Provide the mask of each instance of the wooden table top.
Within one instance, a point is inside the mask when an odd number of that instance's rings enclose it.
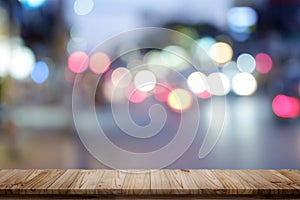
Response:
[[[63,197],[80,197],[91,198],[95,197],[120,198],[157,198],[170,198],[174,197],[179,198],[223,198],[228,197],[237,198],[243,197],[250,198],[254,197],[259,198],[280,198],[285,197],[296,198],[300,197],[300,172],[296,170],[72,170],[33,170],[0,170],[0,198],[19,197],[48,197],[52,196]]]

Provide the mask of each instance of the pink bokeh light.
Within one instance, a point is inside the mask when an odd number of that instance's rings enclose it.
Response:
[[[158,85],[157,83],[153,91],[155,99],[160,102],[167,102],[169,93],[171,92],[172,88],[169,84],[165,83],[159,83]]]
[[[259,73],[263,74],[267,74],[272,68],[272,61],[271,57],[267,54],[264,53],[260,53],[255,56],[256,65],[256,69]]]
[[[148,93],[137,90],[137,89],[134,84],[135,83],[130,83],[126,91],[126,95],[129,101],[133,103],[140,103],[142,102],[147,98],[148,94]]]
[[[282,94],[278,94],[273,100],[272,105],[273,112],[279,117],[286,118],[295,118],[299,116],[300,112],[300,103],[298,99],[293,97],[290,97]]]
[[[68,66],[71,71],[75,73],[81,73],[85,71],[88,67],[89,59],[88,55],[84,52],[80,51],[79,51],[72,53],[68,58]]]

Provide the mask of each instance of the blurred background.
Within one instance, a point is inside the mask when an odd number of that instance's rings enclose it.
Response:
[[[296,0],[185,0],[162,1],[154,0],[139,1],[105,0],[0,0],[0,168],[108,168],[92,157],[82,144],[76,132],[72,116],[72,90],[76,74],[80,78],[83,90],[88,90],[93,76],[103,75],[98,85],[95,100],[99,122],[105,126],[107,136],[120,147],[136,152],[146,152],[161,147],[173,138],[180,121],[181,112],[194,112],[189,108],[197,101],[201,110],[206,111],[213,97],[226,97],[227,110],[223,133],[213,151],[202,160],[197,157],[204,135],[200,130],[189,150],[167,168],[197,168],[242,169],[287,168],[300,169],[300,2]],[[167,46],[162,49],[144,49],[133,51],[115,60],[106,52],[92,52],[96,46],[111,37],[125,31],[148,26],[163,27],[181,32],[194,39],[198,45],[191,45],[169,35],[176,45]],[[130,101],[132,118],[139,125],[149,124],[148,109],[154,102],[164,106],[168,115],[168,119],[161,134],[148,143],[122,135],[121,131],[113,121],[109,103],[120,104]],[[187,62],[170,51],[198,60],[204,64],[208,56],[217,67],[219,72],[209,73],[198,73]],[[212,81],[217,76],[221,78],[224,89],[216,91],[206,87],[203,80]],[[121,42],[113,51],[117,52],[129,46],[138,47],[138,44],[152,38],[139,38],[135,43]],[[145,69],[139,71],[131,69],[140,65],[145,65]],[[181,79],[174,74],[173,70],[179,71],[185,79]],[[160,68],[150,67],[154,64],[168,66]],[[143,87],[145,81],[154,83]],[[200,119],[204,122],[209,118],[204,116]],[[114,89],[118,92],[115,96],[111,94]],[[206,52],[206,57],[199,48]]]

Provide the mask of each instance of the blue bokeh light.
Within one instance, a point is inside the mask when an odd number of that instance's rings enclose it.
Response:
[[[31,77],[32,79],[35,83],[40,84],[46,81],[49,75],[49,71],[48,66],[45,62],[41,61],[37,61],[39,62],[36,62],[34,67],[31,73]]]
[[[21,2],[23,6],[27,9],[37,9],[43,5],[48,0],[19,0],[19,2]]]
[[[230,27],[240,27],[238,28],[249,27],[254,25],[257,23],[258,17],[256,12],[253,8],[249,7],[234,7],[230,9],[227,14],[227,19]]]

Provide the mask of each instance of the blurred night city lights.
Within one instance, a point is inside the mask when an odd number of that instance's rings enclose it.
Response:
[[[86,124],[88,134],[94,134],[86,104],[91,103],[87,98],[92,97],[92,108],[99,124],[114,144],[132,152],[147,152],[170,142],[184,117],[188,117],[187,123],[199,119],[196,138],[190,149],[176,161],[170,164],[169,168],[245,168],[249,169],[276,168],[300,168],[300,10],[300,2],[296,0],[283,1],[277,0],[248,1],[238,0],[206,0],[142,1],[120,1],[72,0],[68,1],[52,0],[0,0],[0,121],[1,153],[0,167],[26,168],[30,167],[61,168],[108,168],[104,163],[97,163],[80,142],[81,138],[76,135],[77,123]],[[160,133],[153,137],[151,142],[138,144],[140,138],[122,135],[124,131],[115,120],[113,109],[128,106],[129,117],[123,113],[121,109],[117,109],[121,122],[126,123],[129,118],[136,123],[136,127],[143,127],[155,122],[164,122]],[[195,160],[208,128],[213,128],[221,116],[223,107],[225,111],[222,127],[222,135],[211,155],[212,159]],[[143,35],[128,34],[133,30],[141,31],[147,27],[158,27],[174,31],[167,34],[155,34],[147,29]],[[78,102],[83,105],[79,109],[82,113],[82,119],[74,121],[74,108]],[[186,132],[194,131],[190,128]],[[167,116],[165,121],[163,114]]]

